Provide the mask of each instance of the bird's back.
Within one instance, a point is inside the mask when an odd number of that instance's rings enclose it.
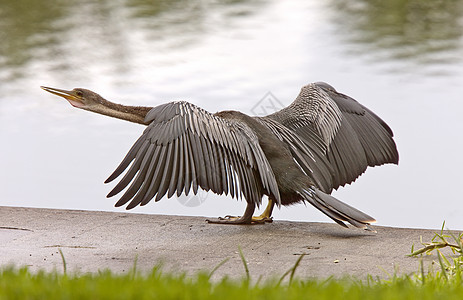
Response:
[[[277,137],[273,131],[263,122],[257,117],[251,117],[238,111],[226,111],[215,114],[222,118],[236,121],[246,125],[257,136],[259,144],[268,162],[275,177],[281,197],[281,204],[285,205],[303,200],[297,192],[315,184],[311,180],[302,170],[295,161],[289,147],[289,145]]]

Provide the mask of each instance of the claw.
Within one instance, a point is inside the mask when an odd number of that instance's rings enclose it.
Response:
[[[209,223],[216,224],[245,224],[249,225],[260,224],[270,223],[274,222],[272,217],[260,216],[256,216],[251,218],[251,220],[244,219],[241,217],[227,215],[224,217],[219,217],[216,219],[209,219],[205,220]]]
[[[240,224],[247,225],[252,224],[251,220],[245,219],[244,219],[241,217],[226,216],[224,217],[220,217],[216,219],[206,219],[207,222],[213,224]]]
[[[240,217],[228,215],[227,215],[223,217],[218,217],[218,220],[232,220],[239,219]],[[210,220],[206,220],[209,222],[210,222]]]
[[[226,215],[224,218],[227,219],[232,219],[239,218],[239,216]]]

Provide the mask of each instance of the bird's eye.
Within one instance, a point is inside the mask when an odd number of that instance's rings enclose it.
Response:
[[[83,92],[79,90],[76,91],[76,96],[81,97],[83,96]]]

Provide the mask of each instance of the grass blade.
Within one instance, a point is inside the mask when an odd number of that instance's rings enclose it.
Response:
[[[290,278],[289,280],[289,284],[291,284],[296,270],[304,256],[307,254],[304,253],[301,255],[300,256],[291,270]]]
[[[63,265],[63,271],[65,275],[67,272],[67,266],[65,258],[63,253],[61,249],[62,248],[58,248],[58,250],[62,259]]]
[[[446,279],[447,282],[448,280],[448,276],[447,272],[446,267],[443,260],[441,256],[442,256],[442,254],[439,250],[438,252],[438,256],[437,254],[439,262],[439,263],[441,267],[442,273],[443,274],[445,279]]]
[[[290,285],[294,277],[295,272],[304,256],[307,255],[304,253],[300,255],[300,256],[297,260],[293,267],[292,267],[288,270],[282,275],[277,283],[277,286],[279,286],[284,279],[289,273],[290,275],[289,283]]]
[[[211,278],[212,276],[216,271],[218,269],[223,265],[230,260],[230,257],[227,258],[223,260],[217,265],[215,266],[209,274],[208,277]]]
[[[424,270],[424,263],[422,257],[420,260],[420,268],[422,283],[422,285],[425,285],[426,280]]]
[[[243,263],[246,275],[247,282],[248,281],[250,280],[250,276],[248,266],[245,258],[244,255],[240,246],[238,246],[240,257]]]

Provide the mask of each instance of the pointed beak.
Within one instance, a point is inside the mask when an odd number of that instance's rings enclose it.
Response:
[[[85,105],[84,104],[81,98],[75,95],[75,92],[71,90],[71,91],[42,86],[41,87],[42,89],[46,91],[64,98],[65,98],[72,106],[80,108]]]

